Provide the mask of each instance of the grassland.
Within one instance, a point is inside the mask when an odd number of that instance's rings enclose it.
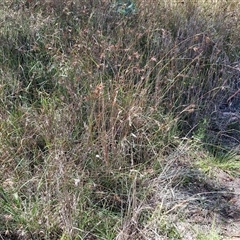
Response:
[[[240,209],[232,203],[239,201],[240,192],[231,192],[224,181],[237,185],[240,173],[239,154],[234,150],[240,141],[238,128],[226,129],[216,128],[216,115],[224,106],[239,103],[240,59],[240,6],[238,0],[221,1],[199,0],[174,1],[140,0],[135,2],[135,11],[126,14],[119,12],[113,1],[65,0],[2,0],[0,6],[0,239],[87,239],[115,239],[119,240],[136,239],[238,239],[240,233],[232,228],[239,220]]]

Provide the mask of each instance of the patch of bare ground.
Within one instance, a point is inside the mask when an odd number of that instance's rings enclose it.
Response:
[[[233,239],[240,239],[240,178],[238,177],[233,177],[231,176],[227,173],[221,170],[216,171],[216,176],[218,183],[225,187],[229,192],[230,190],[232,194],[225,208],[222,209],[222,215],[225,221],[225,223],[223,227],[224,233],[225,231],[226,236],[230,236]]]
[[[240,239],[240,178],[232,176],[220,169],[215,169],[213,176],[208,176],[203,172],[192,164],[195,159],[190,157],[187,152],[179,150],[167,157],[165,166],[158,176],[146,182],[146,187],[151,189],[152,194],[144,204],[142,203],[136,207],[131,219],[125,224],[122,231],[117,238],[118,240],[127,239],[165,240],[172,239],[183,239],[187,240],[208,239]],[[139,224],[141,218],[144,213],[145,209],[150,209],[151,215],[144,224]]]
[[[210,178],[205,175],[199,170],[197,170],[186,165],[177,159],[174,165],[172,165],[172,169],[176,168],[175,178],[168,191],[173,192],[170,194],[166,194],[164,198],[168,206],[166,211],[172,214],[183,215],[185,220],[181,222],[181,217],[177,218],[174,224],[181,236],[185,239],[196,239],[196,233],[200,232],[210,232],[214,224],[217,228],[217,232],[225,238],[240,238],[240,178],[231,176],[227,173],[219,169],[216,169],[214,176]],[[155,203],[159,196],[161,198],[157,193]]]

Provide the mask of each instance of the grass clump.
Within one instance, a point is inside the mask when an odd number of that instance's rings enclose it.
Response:
[[[114,9],[115,4],[110,1],[28,1],[1,1],[0,6],[0,93],[1,99],[0,118],[0,151],[1,155],[0,198],[1,213],[0,218],[0,234],[1,238],[38,239],[132,239],[138,236],[147,237],[147,233],[141,230],[154,216],[153,209],[144,205],[151,196],[150,188],[145,186],[146,180],[164,172],[170,163],[165,160],[188,139],[195,144],[210,138],[208,128],[211,122],[211,114],[236,96],[239,71],[238,61],[239,57],[239,14],[236,10],[238,5],[237,1],[232,0],[228,3],[204,1],[179,3],[175,1],[137,1],[133,4],[136,9],[128,14],[122,14]],[[170,224],[163,210],[157,233],[170,239],[180,239],[181,235],[174,224]],[[149,224],[146,229],[152,229]]]

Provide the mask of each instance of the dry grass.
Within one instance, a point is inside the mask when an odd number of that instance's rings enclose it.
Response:
[[[134,239],[135,235],[141,239],[175,239],[183,237],[167,220],[168,211],[157,210],[148,204],[154,191],[147,180],[161,175],[166,189],[171,189],[171,184],[175,177],[175,173],[170,171],[166,177],[165,170],[172,167],[172,162],[166,160],[186,139],[192,137],[193,143],[188,151],[195,151],[196,141],[208,139],[206,128],[215,109],[226,103],[229,98],[237,95],[239,76],[239,22],[238,1],[183,1],[136,1],[136,12],[127,16],[116,12],[111,1],[58,1],[12,1],[5,0],[0,3],[0,96],[1,100],[0,117],[0,172],[0,205],[3,210],[0,214],[0,237],[4,239],[117,239]],[[153,237],[147,235],[145,229],[153,230]],[[160,227],[154,224],[160,222]],[[163,201],[161,205],[165,209]]]

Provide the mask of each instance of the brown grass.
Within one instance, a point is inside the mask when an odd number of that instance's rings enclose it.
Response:
[[[175,1],[136,1],[136,13],[124,16],[116,12],[111,1],[11,1],[1,2],[0,19],[0,95],[1,99],[0,118],[0,171],[0,205],[3,210],[0,214],[0,238],[36,239],[126,239],[128,235],[133,237],[136,229],[141,232],[142,227],[151,217],[153,210],[144,205],[152,193],[145,185],[146,180],[162,173],[169,163],[163,160],[188,138],[192,141],[201,135],[201,140],[208,138],[206,129],[212,113],[238,91],[239,62],[239,14],[237,10],[238,1],[232,0],[228,3],[221,1],[186,1],[182,3]],[[159,239],[170,231],[166,220],[164,230],[159,233]],[[169,181],[175,177],[170,173]]]

